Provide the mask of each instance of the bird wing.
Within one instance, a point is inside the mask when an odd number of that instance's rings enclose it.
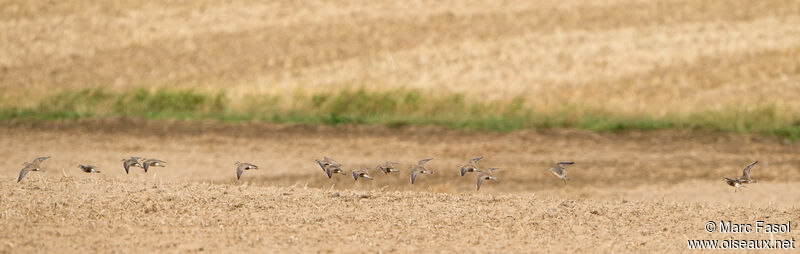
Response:
[[[19,176],[18,177],[18,181],[16,182],[20,182],[23,178],[28,172],[29,171],[27,167],[23,168],[20,172]]]
[[[243,167],[239,166],[239,168],[238,166],[236,172],[237,176],[237,180],[239,180],[244,170],[243,171]]]
[[[750,179],[750,175],[752,167],[756,164],[758,163],[758,161],[754,161],[743,169],[743,174],[741,178],[741,179],[745,180],[749,180]]]
[[[412,170],[411,175],[410,173],[410,178],[411,184],[414,184],[417,174],[417,171],[416,170]]]
[[[145,161],[146,162],[142,165],[145,173],[147,172],[150,164]]]
[[[460,176],[464,176],[467,172],[467,167],[463,166],[460,169]]]
[[[354,170],[352,171],[352,175],[355,181],[356,179],[357,181],[359,174],[360,173],[358,173]]]
[[[477,164],[483,157],[484,156],[480,156],[471,160],[472,164]]]
[[[324,172],[326,169],[326,163],[323,163],[325,162],[319,160],[315,160]]]
[[[32,163],[33,164],[37,166],[44,161],[50,158],[50,156],[45,156],[43,157],[39,157],[33,160]]]
[[[325,171],[329,179],[332,178],[332,172],[330,168],[326,169]]]
[[[480,190],[480,188],[483,182],[483,177],[478,177],[477,182],[477,187],[476,185],[477,189],[475,190]]]
[[[558,162],[557,164],[562,167],[567,165],[571,165],[575,163],[571,161],[567,161],[565,162]]]
[[[135,161],[130,160],[126,160],[123,162],[123,166],[126,172],[127,175],[129,172],[130,167]]]
[[[383,166],[379,166],[376,168],[385,174],[389,174],[389,172],[388,168],[387,168]]]
[[[428,162],[434,159],[432,158],[427,158],[429,159],[425,159],[418,161],[418,165],[421,166],[423,166]]]

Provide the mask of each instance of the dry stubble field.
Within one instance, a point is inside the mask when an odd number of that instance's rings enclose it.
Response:
[[[2,123],[0,136],[0,252],[356,252],[688,252],[687,239],[789,239],[798,234],[707,234],[703,227],[708,220],[729,220],[742,223],[799,221],[800,168],[799,145],[756,136],[686,131],[629,132],[613,134],[573,130],[532,130],[501,134],[446,130],[433,127],[388,128],[365,126],[318,127],[285,125],[98,119],[57,123]],[[607,0],[527,1],[248,1],[13,1],[0,1],[0,98],[4,104],[29,105],[53,91],[99,87],[122,91],[138,87],[189,87],[211,91],[224,90],[234,102],[248,95],[305,94],[359,87],[377,91],[401,87],[439,94],[458,93],[473,99],[501,101],[523,95],[529,107],[546,111],[568,104],[658,116],[668,112],[687,113],[731,107],[777,105],[796,115],[800,106],[800,5],[790,0],[672,1]],[[352,167],[373,166],[386,160],[400,161],[402,169],[422,158],[433,157],[434,176],[422,176],[417,184],[409,185],[407,172],[356,182],[342,176],[328,180],[312,161],[327,154]],[[488,182],[479,193],[474,190],[474,177],[456,177],[456,166],[477,155],[487,156],[480,164],[499,167],[500,182]],[[170,164],[145,175],[140,169],[124,175],[120,159],[132,155],[162,158]],[[760,160],[752,174],[760,182],[735,193],[720,178],[737,176],[751,160]],[[45,173],[32,173],[21,183],[14,182],[22,162],[41,155],[52,155]],[[568,169],[572,180],[565,186],[544,170],[552,160],[573,160],[578,163]],[[233,161],[250,161],[263,167],[235,182]],[[105,171],[100,175],[84,175],[75,167],[79,163],[95,164]]]
[[[358,126],[323,127],[146,122],[126,120],[108,120],[66,124],[4,125],[0,140],[0,172],[3,176],[0,221],[0,249],[4,252],[218,252],[317,252],[507,251],[606,252],[686,252],[688,239],[726,239],[730,236],[746,239],[790,239],[798,234],[707,234],[703,228],[707,220],[730,220],[741,223],[798,221],[800,197],[800,161],[797,156],[798,145],[767,139],[712,133],[653,132],[649,133],[599,134],[582,131],[526,131],[508,134],[490,134],[426,128],[389,129]],[[312,160],[327,154],[351,167],[372,166],[386,160],[400,161],[403,172],[395,175],[375,175],[375,181],[356,181],[341,175],[329,180]],[[500,182],[489,182],[477,193],[474,176],[458,177],[457,165],[477,155],[485,155],[482,165],[499,167]],[[126,175],[119,159],[132,155],[152,156],[168,161],[168,166],[145,173],[139,168]],[[739,175],[743,166],[755,159],[761,161],[752,174],[760,182],[735,192],[720,179]],[[14,183],[20,162],[45,154],[52,155],[45,173],[30,173],[22,183]],[[437,174],[420,177],[415,185],[409,184],[407,166],[427,156],[436,158],[430,164]],[[551,160],[575,160],[577,164],[568,169],[572,180],[565,186],[545,170]],[[241,181],[235,181],[233,161],[251,161],[263,169],[245,172]],[[101,166],[102,175],[85,175],[75,167],[79,162]]]

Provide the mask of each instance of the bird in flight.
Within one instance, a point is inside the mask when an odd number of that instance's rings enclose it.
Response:
[[[434,159],[432,158],[427,158],[429,159],[425,159],[418,161],[418,164],[410,167],[411,169],[410,178],[411,184],[414,184],[416,177],[420,174],[427,174],[431,175],[435,173],[433,172],[435,171],[427,169],[425,164],[430,161]]]
[[[137,167],[144,168],[139,162],[141,158],[139,157],[133,157],[132,155],[132,157],[125,159],[122,160],[124,169],[125,169],[127,175],[129,172],[129,170],[131,166]]]
[[[362,169],[353,169],[352,171],[352,175],[354,179],[354,180],[358,180],[359,176],[360,177],[368,179],[373,180],[373,177],[369,176],[368,171],[370,169],[364,168],[360,168]]]
[[[460,167],[460,175],[463,176],[470,172],[481,172],[481,170],[477,168],[477,164],[483,157],[484,156],[479,156],[479,157],[471,159],[468,163]]]
[[[44,161],[50,158],[50,156],[46,156],[42,157],[39,157],[35,159],[30,162],[27,162],[23,163],[23,167],[20,172],[18,177],[18,181],[16,182],[20,182],[29,171],[43,171],[41,165]]]
[[[152,158],[150,159],[146,159],[141,163],[143,167],[145,173],[147,172],[149,167],[157,166],[161,167],[165,167],[165,165],[163,165],[167,162],[157,159]]]
[[[376,168],[385,174],[389,174],[392,172],[400,172],[394,166],[399,163],[393,162],[385,162],[385,163],[378,165]]]
[[[336,173],[344,175],[348,175],[346,174],[348,173],[341,169],[342,164],[336,162],[332,159],[328,157],[324,157],[324,159],[322,160],[315,160],[322,169],[325,172],[329,179],[332,178],[333,174]]]
[[[499,168],[490,168],[485,171],[478,171],[480,172],[478,175],[476,187],[479,192],[480,188],[484,181],[488,180],[499,181],[499,178],[495,177],[493,174],[494,171],[498,169]]]
[[[553,174],[564,182],[566,185],[568,180],[569,182],[569,179],[566,174],[565,168],[567,165],[571,165],[575,163],[573,162],[570,161],[566,162],[559,162],[555,164],[553,168],[550,168],[550,172],[554,173]]]
[[[734,187],[736,192],[739,188],[744,187],[744,184],[754,183],[758,182],[756,180],[752,179],[751,178],[750,173],[751,175],[751,170],[754,165],[758,163],[758,161],[754,161],[743,169],[743,173],[741,177],[736,179],[726,178],[723,179],[728,185]]]
[[[87,173],[101,173],[101,171],[97,169],[97,167],[93,165],[85,165],[81,164],[77,166],[84,172]]]
[[[237,167],[236,170],[237,181],[238,181],[245,170],[256,170],[260,169],[256,165],[249,163],[245,163],[237,161],[234,165]]]

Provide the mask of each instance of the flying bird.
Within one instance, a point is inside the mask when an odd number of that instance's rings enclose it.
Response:
[[[736,192],[739,188],[744,187],[744,184],[752,183],[756,183],[757,181],[753,179],[752,180],[750,174],[753,166],[758,163],[758,161],[754,161],[743,169],[743,173],[741,177],[736,179],[726,178],[723,179],[728,185],[733,187],[737,189],[735,189]]]
[[[564,182],[566,185],[568,180],[569,182],[569,179],[566,174],[565,167],[565,166],[574,164],[575,163],[570,161],[568,162],[559,162],[555,164],[553,168],[550,168],[550,170],[553,174]]]
[[[393,166],[399,163],[393,162],[385,162],[385,163],[378,165],[376,168],[385,174],[389,174],[392,172],[400,172]]]
[[[101,173],[101,171],[97,169],[97,167],[93,165],[83,165],[81,164],[77,166],[84,172],[87,173]]]
[[[485,171],[478,171],[480,172],[478,175],[476,187],[479,192],[480,188],[484,181],[488,180],[499,181],[499,178],[498,178],[493,175],[493,171],[497,170],[499,168],[490,168]]]
[[[260,169],[256,165],[248,163],[243,163],[238,161],[233,164],[237,166],[236,172],[237,178],[238,181],[245,170],[256,170]]]
[[[146,159],[141,163],[143,167],[145,173],[147,172],[149,167],[156,166],[161,167],[165,167],[165,165],[163,165],[167,162],[157,159],[152,158],[150,159]]]
[[[337,163],[332,159],[324,155],[323,160],[315,160],[322,169],[323,171],[327,171],[328,167],[340,167],[343,165],[338,163]]]
[[[477,164],[483,157],[484,156],[480,156],[478,157],[470,160],[470,162],[460,167],[460,175],[463,176],[470,172],[481,172],[481,170],[477,168]]]
[[[347,172],[339,167],[329,167],[326,169],[326,173],[329,179],[332,178],[333,174],[336,173],[344,175],[347,175]]]
[[[352,170],[352,175],[354,179],[355,180],[357,181],[359,177],[365,178],[368,179],[373,180],[373,177],[369,176],[368,171],[370,169],[364,168],[362,168],[357,170],[355,169]]]
[[[30,162],[27,162],[23,163],[23,167],[20,171],[17,182],[20,182],[29,171],[43,171],[41,167],[41,163],[49,158],[50,158],[50,156],[46,156],[44,157],[40,157],[35,159]]]
[[[338,173],[343,175],[347,175],[347,171],[346,173],[343,169],[341,169],[342,164],[336,162],[332,159],[328,157],[324,156],[322,160],[315,160],[322,169],[325,172],[329,179],[332,178],[332,177],[334,173]]]
[[[143,168],[145,168],[139,163],[140,157],[129,157],[131,158],[124,159],[122,160],[124,169],[125,169],[127,175],[129,172],[129,170],[131,166]]]
[[[425,165],[425,164],[430,161],[434,159],[432,158],[427,158],[429,159],[425,159],[418,161],[418,164],[410,167],[411,170],[410,177],[411,184],[414,184],[416,177],[420,174],[427,174],[431,175],[435,173],[432,170],[428,170]]]

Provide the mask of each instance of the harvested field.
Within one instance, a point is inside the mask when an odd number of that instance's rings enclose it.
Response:
[[[530,131],[499,134],[420,128],[393,129],[364,126],[317,127],[280,125],[105,120],[63,125],[58,123],[5,125],[0,132],[0,172],[5,180],[0,185],[1,226],[0,250],[7,252],[73,252],[115,250],[126,252],[255,252],[270,251],[293,252],[400,252],[527,251],[586,252],[688,252],[687,239],[726,239],[730,236],[746,239],[790,239],[798,234],[708,234],[702,229],[707,221],[731,220],[743,223],[798,221],[800,197],[800,161],[797,157],[798,144],[786,144],[778,140],[716,133],[664,132],[605,134],[570,130]],[[402,163],[400,175],[373,174],[375,181],[354,181],[348,175],[328,179],[312,159],[330,156],[350,167],[373,166],[388,159]],[[456,166],[477,155],[484,155],[481,165],[501,168],[498,182],[488,182],[476,193],[474,176],[459,177]],[[137,168],[126,176],[119,160],[131,154],[165,159],[169,166],[146,173]],[[719,179],[738,176],[750,160],[761,160],[752,173],[759,182],[736,192]],[[54,156],[45,163],[47,173],[30,173],[21,183],[14,183],[20,163],[40,154]],[[435,158],[430,164],[437,174],[422,176],[414,186],[408,183],[407,166],[428,156]],[[545,170],[551,160],[573,160],[578,163],[567,169],[572,180],[566,186]],[[248,171],[236,182],[233,161],[249,161],[262,167],[259,171]],[[75,167],[79,163],[96,164],[104,174],[88,176]]]
[[[0,11],[0,71],[0,88],[8,89],[6,99],[38,97],[54,90],[100,87],[122,90],[134,87],[190,87],[209,90],[225,89],[232,98],[269,94],[290,98],[294,95],[361,87],[380,91],[396,88],[417,89],[432,93],[457,93],[484,100],[503,100],[523,95],[532,108],[548,110],[559,109],[565,104],[660,116],[669,111],[682,114],[725,107],[776,105],[799,109],[800,89],[795,88],[800,80],[800,7],[794,0],[734,1],[662,1],[658,3],[636,0],[503,1],[436,1],[316,1],[266,2],[246,0],[224,1],[174,1],[152,0],[135,4],[113,1],[66,1],[55,4],[48,1],[9,1]]]
[[[800,209],[800,60],[800,4],[795,0],[666,0],[463,1],[311,0],[291,1],[207,0],[80,1],[8,0],[0,3],[0,253],[109,253],[432,252],[676,253],[693,251],[690,240],[738,240],[787,240],[795,250]],[[400,173],[385,175],[373,171],[373,181],[338,175],[329,180],[313,160],[330,156],[350,168],[373,167],[385,161],[399,162]],[[458,176],[458,166],[482,154],[481,167],[498,167],[499,181],[488,181],[476,192],[476,175]],[[792,223],[794,232],[721,232],[725,220],[735,224]],[[121,160],[132,155],[166,160],[168,167],[124,172]],[[741,176],[743,167],[757,160],[751,176],[758,181],[736,191],[721,178]],[[21,183],[16,182],[22,163],[43,155],[53,156],[44,163],[45,172],[30,172]],[[409,167],[425,157],[436,174],[420,176],[414,185],[409,183]],[[567,170],[570,181],[566,185],[546,170],[555,161],[576,161]],[[252,162],[262,169],[247,171],[236,181],[235,161]],[[102,174],[82,174],[77,164],[96,164]],[[715,222],[716,232],[706,233],[707,222]]]

